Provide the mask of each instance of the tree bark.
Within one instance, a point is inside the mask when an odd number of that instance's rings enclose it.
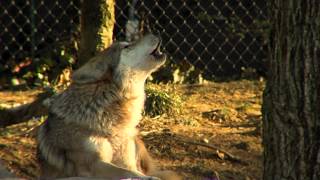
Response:
[[[112,43],[114,23],[115,21],[114,10],[115,0],[97,0],[93,1],[89,0],[84,0],[81,7],[81,34],[79,54],[78,63],[78,67],[82,65],[86,62],[98,52],[108,47]]]
[[[271,27],[269,37],[269,57],[270,65],[266,88],[264,92],[263,103],[263,134],[264,156],[264,180],[320,180],[320,71],[320,6],[319,0],[271,0],[269,5],[271,18],[270,21]]]

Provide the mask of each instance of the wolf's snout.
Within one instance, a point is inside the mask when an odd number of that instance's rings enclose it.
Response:
[[[149,34],[145,36],[142,41],[145,41],[150,48],[149,52],[150,54],[152,53],[154,49],[156,49],[160,42],[160,38],[152,34]]]
[[[120,61],[129,66],[132,67],[136,68],[145,72],[152,72],[156,70],[158,68],[164,63],[166,59],[166,55],[161,50],[161,39],[158,37],[152,34],[147,34],[149,35],[146,35],[136,42],[132,43],[132,45],[127,48],[122,48],[121,51],[121,59]]]
[[[161,42],[162,44],[161,38],[157,36],[152,34],[149,34],[145,36],[146,39],[149,43],[149,48],[150,48],[148,52],[151,55],[156,59],[164,59],[165,57],[164,53],[161,50]]]

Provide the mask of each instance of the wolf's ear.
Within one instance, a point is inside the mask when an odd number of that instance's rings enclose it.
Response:
[[[94,83],[100,81],[107,81],[112,79],[112,68],[110,67],[110,63],[106,61],[110,61],[110,59],[106,59],[101,56],[97,56],[95,57],[94,57],[88,62],[73,73],[72,78],[73,83],[81,84]]]
[[[100,53],[91,59],[88,62],[73,73],[72,79],[74,83],[83,84],[90,83],[94,83],[98,81],[111,81],[113,76],[113,69],[116,65],[120,59],[121,45],[120,43],[113,43],[110,47]]]

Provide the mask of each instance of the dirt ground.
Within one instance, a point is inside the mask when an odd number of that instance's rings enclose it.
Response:
[[[261,179],[262,171],[262,151],[260,130],[261,124],[261,102],[264,85],[264,81],[254,81],[242,80],[222,83],[211,83],[203,85],[160,85],[156,88],[165,89],[169,89],[182,97],[183,103],[180,112],[173,115],[164,115],[160,117],[152,118],[144,117],[140,124],[141,135],[147,147],[161,168],[174,170],[181,174],[185,179],[230,180],[250,180]],[[12,172],[21,177],[29,179],[34,179],[39,173],[38,167],[35,156],[35,129],[45,118],[36,118],[28,122],[15,125],[6,128],[0,129],[0,158],[3,164]],[[0,92],[0,107],[9,107],[29,102],[41,91],[39,90],[30,90],[26,91],[4,91]]]

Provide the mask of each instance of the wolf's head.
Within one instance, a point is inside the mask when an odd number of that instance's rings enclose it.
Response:
[[[73,79],[73,83],[80,84],[94,83],[96,82],[116,80],[136,82],[143,82],[146,80],[147,76],[160,67],[165,61],[166,55],[160,51],[161,41],[157,36],[150,34],[133,43],[121,42],[114,43],[107,49],[91,59],[90,61],[74,72],[72,79]]]
[[[142,71],[148,74],[153,71],[155,70],[163,64],[165,60],[166,56],[166,55],[161,52],[160,48],[161,44],[161,39],[156,36],[149,34],[142,38],[136,42],[131,44],[129,44],[123,43],[125,44],[121,52],[120,60],[120,64],[131,68],[137,71]]]

